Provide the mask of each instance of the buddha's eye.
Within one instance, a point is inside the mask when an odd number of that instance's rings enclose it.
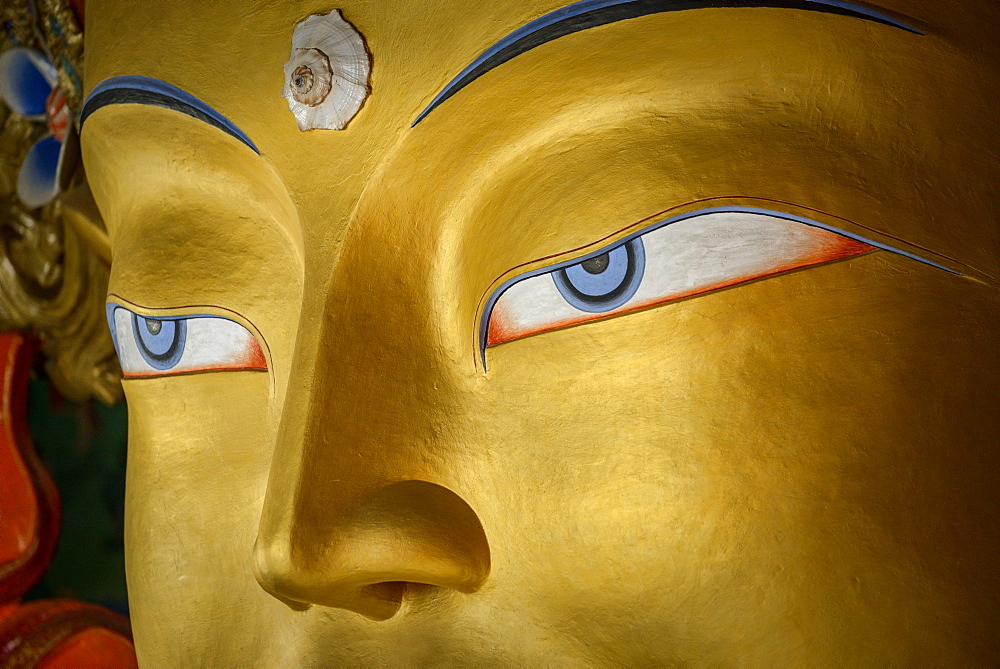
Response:
[[[707,209],[664,220],[613,244],[585,256],[516,276],[499,287],[488,300],[481,325],[481,349],[529,336],[609,316],[621,314],[788,271],[852,257],[881,248],[943,269],[947,269],[905,252],[814,221],[784,213],[752,208]]]
[[[235,321],[215,316],[191,316],[145,317],[113,303],[108,305],[108,319],[125,379],[207,371],[244,370],[268,370],[262,349],[253,334]]]
[[[635,238],[621,245],[580,262],[554,271],[551,276],[561,296],[572,306],[581,311],[592,313],[607,313],[625,304],[635,295],[643,280],[645,261],[644,247],[641,238]]]

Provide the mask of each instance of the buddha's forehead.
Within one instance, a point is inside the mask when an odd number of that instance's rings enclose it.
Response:
[[[414,128],[413,123],[450,81],[488,48],[533,20],[569,4],[564,0],[470,3],[452,0],[433,2],[212,2],[140,3],[108,0],[88,6],[88,87],[115,75],[145,75],[166,81],[203,100],[242,129],[281,176],[299,212],[308,254],[331,256],[358,213],[411,210],[425,228],[459,225],[462,238],[497,222],[453,212],[539,211],[557,228],[563,216],[580,217],[581,209],[598,202],[621,218],[607,223],[615,228],[673,206],[708,196],[761,196],[818,208],[947,254],[979,263],[987,230],[959,236],[942,233],[941,218],[961,199],[965,218],[983,217],[989,199],[981,180],[965,178],[993,137],[987,102],[973,91],[990,90],[992,50],[980,28],[996,10],[989,2],[963,3],[961,8],[923,0],[891,0],[870,7],[925,33],[921,35],[838,15],[757,8],[671,12],[622,21],[558,39],[506,62],[444,102]],[[371,96],[345,131],[299,131],[281,92],[294,26],[306,16],[336,9],[361,33],[372,56]],[[548,239],[550,245],[520,248],[509,261],[522,261],[608,230],[548,234],[537,226],[514,230],[511,237]],[[917,222],[900,222],[900,207],[914,211]],[[816,188],[835,171],[843,183]],[[767,145],[775,149],[774,159],[764,166]],[[937,184],[932,194],[916,185]]]

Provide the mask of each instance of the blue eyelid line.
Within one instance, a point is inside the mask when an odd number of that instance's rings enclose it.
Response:
[[[106,303],[106,316],[114,347],[119,354],[120,355],[118,344],[117,329],[115,324],[114,311],[121,306],[112,302]]]
[[[716,213],[742,213],[763,215],[795,222],[828,231],[839,235],[910,259],[957,276],[964,276],[962,273],[909,252],[833,226],[789,213],[754,207],[720,206],[688,212],[661,220],[608,245],[585,255],[529,271],[511,278],[504,282],[492,292],[483,310],[479,330],[480,352],[483,368],[486,368],[486,343],[490,316],[496,303],[502,294],[514,284],[536,276],[550,273],[562,268],[580,263],[608,252],[636,238],[666,226],[686,220]]]
[[[131,314],[137,315],[141,318],[149,320],[166,321],[170,321],[207,318],[212,318],[230,321],[233,320],[224,317],[211,314],[190,314],[171,316],[149,316],[137,314],[126,307],[117,303],[111,302],[106,303],[106,315],[113,342],[117,351],[118,347],[117,329],[114,318],[114,314],[117,309],[122,309]]]
[[[142,104],[170,109],[186,114],[219,129],[240,141],[259,155],[260,151],[245,133],[226,117],[201,100],[177,87],[164,81],[150,77],[138,75],[124,75],[106,79],[93,88],[84,103],[80,116],[81,129],[91,114],[102,107],[117,104]]]
[[[591,28],[633,18],[667,12],[714,8],[781,8],[830,13],[876,22],[919,35],[923,33],[907,24],[876,11],[844,0],[579,0],[533,20],[502,38],[478,56],[443,88],[417,117],[410,127],[414,127],[439,105],[484,74],[525,52],[555,39]]]

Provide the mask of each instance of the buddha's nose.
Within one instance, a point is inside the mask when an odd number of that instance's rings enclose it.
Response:
[[[482,525],[473,510],[458,495],[439,485],[424,481],[412,480],[390,484],[366,496],[335,520],[318,551],[296,550],[295,542],[280,533],[259,534],[254,549],[254,574],[265,590],[281,600],[346,609],[376,620],[388,619],[399,609],[408,589],[415,585],[434,586],[466,593],[476,591],[486,579],[490,568],[489,548]]]
[[[433,253],[414,253],[412,245],[435,250],[437,242],[427,227],[416,223],[405,230],[383,218],[359,214],[349,233],[323,301],[302,317],[279,422],[253,559],[255,577],[265,591],[286,602],[346,609],[374,619],[393,617],[405,600],[413,609],[443,595],[474,592],[484,584],[490,571],[490,550],[485,530],[472,506],[488,504],[482,463],[489,453],[476,427],[476,375],[465,354],[468,341],[461,329],[440,326],[452,314],[434,294],[430,277]],[[391,239],[409,239],[408,244],[386,244],[382,224],[390,225]]]

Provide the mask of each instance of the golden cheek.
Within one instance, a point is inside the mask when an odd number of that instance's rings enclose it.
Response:
[[[207,640],[208,631],[220,616],[237,621],[258,649],[264,623],[245,613],[268,608],[270,598],[262,597],[248,564],[269,469],[271,440],[278,413],[270,398],[269,375],[251,372],[225,372],[125,381],[129,411],[129,447],[126,500],[126,566],[130,600],[136,603],[131,612],[140,659],[154,665],[196,663],[204,647],[190,639]],[[166,619],[160,613],[166,606],[177,614]],[[191,642],[178,645],[170,641],[185,637]],[[273,599],[275,611],[283,606]],[[225,660],[237,663],[239,655]]]
[[[532,583],[556,563],[561,573],[587,574],[574,582],[574,597],[559,591],[568,584],[558,579],[533,593],[537,607],[551,607],[584,634],[590,620],[584,607],[640,608],[666,630],[673,619],[693,624],[686,642],[721,660],[760,624],[776,635],[793,632],[805,601],[815,601],[809,634],[828,634],[833,646],[885,653],[884,640],[909,635],[896,618],[872,622],[866,602],[881,601],[894,610],[911,610],[924,626],[943,608],[952,611],[949,625],[964,625],[962,576],[947,568],[949,557],[965,553],[982,566],[990,560],[983,544],[946,520],[988,496],[988,475],[946,502],[936,493],[950,485],[951,475],[930,472],[979,470],[984,437],[998,425],[985,400],[968,398],[962,388],[979,376],[978,365],[996,371],[997,355],[983,348],[971,308],[996,315],[998,303],[973,283],[935,276],[930,268],[905,273],[906,287],[897,280],[902,261],[874,255],[621,318],[531,338],[491,351],[490,383],[497,397],[487,422],[496,421],[495,441],[512,473],[500,483],[532,491],[514,510],[532,523],[507,550],[535,555],[524,578]],[[959,445],[952,437],[955,417],[980,426]],[[634,626],[606,640],[610,648],[627,648]],[[929,584],[923,574],[930,559],[937,580]],[[494,544],[496,560],[514,559]],[[928,361],[924,351],[933,349],[941,359]],[[483,516],[488,529],[495,517]]]

